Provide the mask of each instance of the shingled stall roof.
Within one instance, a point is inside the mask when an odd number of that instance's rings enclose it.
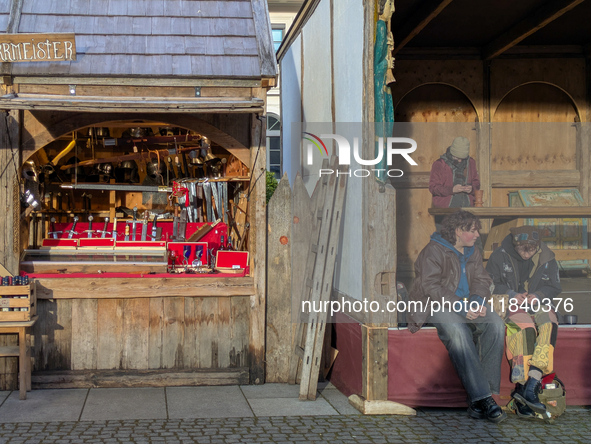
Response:
[[[77,61],[13,63],[11,72],[13,76],[123,77],[260,79],[273,77],[277,75],[266,0],[219,1],[167,0],[0,0],[0,30],[21,33],[74,33],[76,37]]]

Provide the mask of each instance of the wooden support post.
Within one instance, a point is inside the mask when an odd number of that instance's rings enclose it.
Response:
[[[586,57],[586,99],[587,105],[585,111],[586,117],[581,116],[582,123],[580,127],[581,131],[577,132],[578,168],[580,172],[580,184],[579,186],[581,195],[586,205],[589,205],[591,201],[591,193],[589,175],[591,168],[591,53],[588,53]]]
[[[265,343],[266,271],[265,267],[266,261],[266,182],[265,178],[266,166],[266,145],[265,141],[266,123],[265,118],[258,119],[256,115],[251,114],[251,134],[250,138],[251,154],[251,180],[250,187],[251,191],[248,206],[248,213],[250,225],[249,235],[250,261],[250,269],[254,270],[255,294],[250,297],[249,363],[251,384],[263,384],[265,380],[264,371]],[[253,96],[266,100],[266,90],[259,88],[253,88]]]
[[[1,112],[0,119],[0,210],[3,214],[0,218],[0,262],[13,276],[18,274],[20,248],[20,204],[15,201],[15,192],[18,198],[18,187],[21,161],[19,145],[20,141],[20,120],[21,112],[17,110]]]
[[[476,124],[477,132],[477,151],[476,155],[477,161],[477,168],[480,179],[480,189],[484,191],[484,201],[483,206],[488,207],[492,206],[492,184],[491,161],[491,121],[490,98],[490,61],[483,61],[483,104],[481,118]],[[482,228],[484,232],[488,233],[491,227],[490,220],[481,220]]]
[[[374,327],[366,325],[362,325],[362,395],[367,400],[387,400],[388,390],[388,327]]]
[[[292,194],[286,173],[281,180],[268,205],[267,254],[267,314],[266,337],[266,382],[283,383],[288,381],[290,359],[293,349],[291,345],[292,339],[292,323],[290,310],[292,270],[291,264],[292,226]]]

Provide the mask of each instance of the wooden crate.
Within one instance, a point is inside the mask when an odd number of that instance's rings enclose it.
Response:
[[[29,285],[19,286],[0,286],[0,322],[30,321],[32,317],[36,314],[36,281],[32,280]],[[27,311],[13,311],[14,308],[27,308]],[[3,311],[4,308],[9,308],[11,311]]]

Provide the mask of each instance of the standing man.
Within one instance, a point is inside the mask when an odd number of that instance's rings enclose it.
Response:
[[[432,195],[432,199],[433,207],[440,208],[455,207],[470,207],[474,205],[475,195],[475,191],[480,189],[480,181],[476,167],[476,163],[474,159],[469,156],[470,143],[468,139],[464,137],[456,137],[446,151],[438,160],[433,163],[430,175],[429,186],[429,190]]]
[[[522,417],[535,417],[534,412],[544,414],[547,408],[539,399],[538,395],[541,390],[541,378],[553,372],[553,353],[557,339],[558,325],[556,314],[551,307],[552,299],[558,296],[561,291],[558,266],[554,254],[541,240],[541,234],[537,227],[531,226],[513,227],[500,246],[492,254],[487,264],[486,268],[493,280],[494,286],[493,294],[509,295],[507,327],[507,356],[511,366],[511,381],[517,385],[513,397],[518,401],[516,413]]]
[[[474,245],[479,236],[480,222],[478,217],[466,211],[460,210],[443,218],[441,231],[433,233],[429,243],[420,253],[415,264],[416,277],[409,297],[410,301],[415,301],[417,311],[411,314],[409,328],[412,333],[417,332],[427,321],[435,326],[439,337],[447,349],[451,361],[468,395],[468,414],[475,419],[487,419],[498,424],[505,419],[506,415],[493,399],[491,394],[499,394],[505,331],[505,326],[502,320],[485,302],[490,299],[492,280],[484,268],[481,255]]]

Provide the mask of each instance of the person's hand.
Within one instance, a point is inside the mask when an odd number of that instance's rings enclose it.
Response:
[[[487,308],[484,304],[480,309],[479,314],[479,316],[484,317],[486,316],[487,312]]]
[[[472,186],[471,185],[467,185],[463,187],[463,191],[469,194],[472,190]]]
[[[459,184],[458,184],[453,186],[453,190],[452,190],[454,194],[457,194],[463,192],[464,190],[462,189],[465,187]]]
[[[528,298],[528,293],[526,292],[523,293],[515,294],[514,299],[516,299],[517,303],[520,304],[526,299]]]
[[[466,319],[471,320],[473,320],[479,317],[480,315],[480,309],[479,309],[475,311],[471,310],[469,310],[466,315]]]
[[[534,294],[528,294],[527,297],[527,299],[530,304],[530,306],[532,302],[537,299],[537,296]]]

